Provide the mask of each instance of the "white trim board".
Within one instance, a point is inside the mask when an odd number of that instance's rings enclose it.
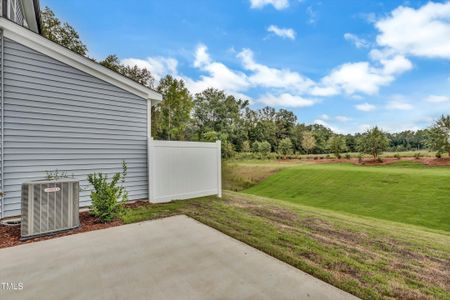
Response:
[[[0,18],[0,27],[4,32],[4,36],[34,50],[51,57],[59,61],[111,84],[140,97],[149,100],[153,103],[158,102],[162,100],[162,95],[155,91],[146,87],[99,64],[89,59],[63,47],[31,31],[3,18]]]

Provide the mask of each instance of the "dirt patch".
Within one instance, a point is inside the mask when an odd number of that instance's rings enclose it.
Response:
[[[341,230],[336,228],[331,224],[321,219],[317,218],[309,217],[311,218],[306,218],[301,221],[302,226],[308,228],[311,232],[319,234],[326,237],[343,241],[346,243],[350,242],[355,243],[360,243],[365,240],[367,240],[368,236],[362,232],[355,232],[348,230]]]
[[[450,166],[450,158],[441,158],[439,159],[430,159],[426,161],[426,164],[432,166]]]
[[[283,209],[276,207],[247,207],[252,214],[269,219],[269,220],[274,221],[278,223],[294,222],[298,219],[298,215],[288,210]]]
[[[242,197],[238,197],[234,196],[228,203],[232,206],[247,210],[250,213],[257,216],[266,218],[272,221],[279,223],[296,222],[299,218],[295,212],[275,206],[265,205],[260,204]]]
[[[286,164],[305,163],[320,164],[343,163],[351,163],[355,165],[377,166],[394,164],[403,161],[410,161],[419,163],[424,165],[435,166],[450,166],[450,158],[442,158],[422,157],[418,158],[412,157],[403,157],[400,159],[390,157],[388,158],[382,158],[381,161],[373,159],[367,158],[360,160],[357,158],[352,158],[348,159],[344,158],[338,159],[334,158],[312,159],[294,160],[296,159],[277,160],[278,163],[282,164]]]
[[[4,225],[0,225],[0,249],[14,246],[36,242],[79,233],[91,231],[113,227],[123,225],[122,221],[118,219],[108,223],[104,223],[100,222],[97,218],[93,216],[87,211],[83,212],[80,212],[80,226],[74,229],[65,231],[63,232],[55,233],[22,241],[20,238],[20,225],[8,226]],[[128,208],[136,208],[148,205],[152,205],[147,201],[138,201],[131,203],[129,203],[125,206]]]

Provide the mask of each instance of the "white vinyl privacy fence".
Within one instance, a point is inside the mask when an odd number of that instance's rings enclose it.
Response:
[[[214,143],[194,142],[160,141],[149,139],[148,148],[149,192],[150,201],[156,203],[167,202],[173,200],[186,199],[210,195],[217,195],[221,198],[221,145],[220,141]]]

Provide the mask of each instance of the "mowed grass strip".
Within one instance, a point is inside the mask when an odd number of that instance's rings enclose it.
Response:
[[[302,205],[240,193],[225,192],[223,199],[211,197],[155,205],[149,204],[142,207],[126,210],[122,220],[128,223],[141,221],[178,214],[185,214],[230,236],[244,242],[335,286],[364,299],[450,299],[450,236],[433,230],[424,230],[420,227],[369,218],[360,217]]]
[[[289,202],[323,208],[365,216],[422,226],[450,232],[450,167],[429,167],[409,162],[402,163],[382,166],[357,166],[350,164],[315,164],[303,165],[284,169],[245,191],[246,193],[284,200]]]

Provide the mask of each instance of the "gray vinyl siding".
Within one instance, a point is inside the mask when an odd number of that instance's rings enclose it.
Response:
[[[7,195],[4,199],[5,216],[20,215],[20,185],[25,181],[45,178],[47,170],[63,170],[81,180],[81,186],[87,186],[86,175],[95,171],[112,174],[121,170],[121,161],[126,160],[129,169],[126,183],[130,199],[148,199],[147,145],[147,101],[126,91],[10,40],[5,38],[4,53],[4,175],[4,191]],[[80,206],[90,205],[89,191],[80,191]]]

